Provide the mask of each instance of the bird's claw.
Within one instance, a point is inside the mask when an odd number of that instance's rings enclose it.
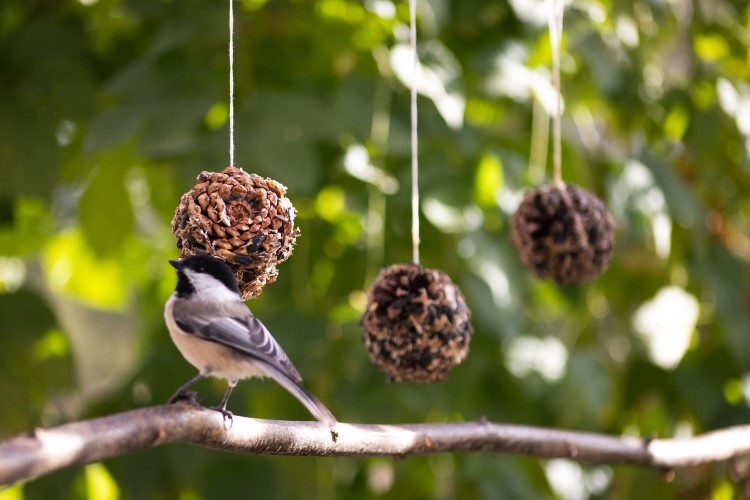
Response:
[[[224,425],[226,429],[231,429],[233,424],[233,413],[224,407],[216,406],[209,408],[216,411],[222,414]],[[227,428],[226,423],[229,420],[229,425]]]

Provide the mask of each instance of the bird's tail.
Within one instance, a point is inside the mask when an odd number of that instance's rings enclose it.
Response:
[[[301,402],[317,420],[331,427],[335,426],[338,422],[337,420],[327,407],[313,395],[304,388],[300,383],[293,380],[281,370],[269,364],[266,367],[273,379],[281,385]]]

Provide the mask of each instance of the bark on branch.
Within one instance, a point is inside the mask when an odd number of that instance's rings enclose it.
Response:
[[[405,457],[415,455],[463,452],[488,452],[524,455],[542,458],[567,458],[583,462],[637,465],[671,469],[727,460],[750,452],[750,426],[732,427],[685,439],[644,439],[492,423],[483,421],[461,423],[386,425],[339,423],[333,432],[321,423],[262,420],[235,416],[231,429],[227,429],[220,413],[185,403],[169,406],[155,406],[31,432],[0,443],[0,484],[7,484],[26,478],[37,477],[68,466],[83,464],[175,442],[190,443],[225,451],[262,454],[360,457],[383,456]]]

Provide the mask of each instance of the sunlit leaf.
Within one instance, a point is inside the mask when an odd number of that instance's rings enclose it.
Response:
[[[705,35],[697,35],[693,41],[696,54],[702,59],[710,62],[714,62],[725,58],[729,52],[728,44],[723,36],[716,34],[709,34]]]
[[[503,179],[502,164],[499,158],[493,155],[488,154],[481,158],[475,174],[474,195],[474,199],[477,204],[485,208],[495,206],[497,193],[503,186]]]
[[[51,329],[42,337],[35,342],[33,346],[33,350],[37,360],[42,361],[55,357],[63,357],[69,354],[69,347],[68,340],[62,332],[55,329]]]
[[[81,230],[72,229],[59,235],[47,244],[44,254],[44,261],[47,280],[53,291],[75,297],[92,306],[108,309],[120,309],[125,305],[127,294],[127,286],[129,282],[123,263],[116,257],[97,257],[82,236]]]
[[[15,258],[6,258],[0,257],[0,293],[7,293],[16,291],[23,283],[26,275],[26,267],[21,259]]]
[[[343,190],[336,186],[327,186],[319,191],[315,201],[315,209],[318,216],[326,220],[333,222],[339,218],[343,212],[345,207],[345,195]]]
[[[717,484],[714,488],[711,494],[711,500],[731,500],[735,498],[735,490],[732,484],[729,480],[724,480]]]
[[[391,64],[396,75],[405,85],[410,86],[415,79],[418,92],[430,98],[445,121],[451,127],[455,129],[462,127],[465,102],[461,82],[461,67],[447,48],[436,40],[421,44],[421,51],[417,67],[417,74],[415,78],[412,70],[413,54],[407,44],[396,45],[391,52]]]
[[[216,129],[225,125],[227,122],[229,114],[227,103],[223,102],[220,102],[213,105],[209,110],[206,115],[205,121],[207,126],[212,129]]]
[[[689,123],[689,116],[687,110],[679,106],[675,106],[669,113],[665,121],[664,128],[667,137],[676,140],[682,139],[684,133]]]
[[[0,500],[24,500],[23,486],[19,484],[19,485],[10,486],[0,490]]]
[[[117,500],[120,496],[120,491],[115,480],[101,463],[87,465],[85,468],[86,489],[88,498],[94,498],[104,500]]]

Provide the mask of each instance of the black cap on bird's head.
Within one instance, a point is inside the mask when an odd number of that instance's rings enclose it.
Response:
[[[195,288],[185,271],[191,271],[191,274],[205,274],[210,276],[219,281],[232,291],[239,295],[240,292],[237,281],[230,267],[222,260],[214,257],[197,255],[187,257],[181,260],[170,260],[169,262],[177,271],[178,277],[178,281],[176,289],[178,296],[183,297],[191,294],[195,292]]]

